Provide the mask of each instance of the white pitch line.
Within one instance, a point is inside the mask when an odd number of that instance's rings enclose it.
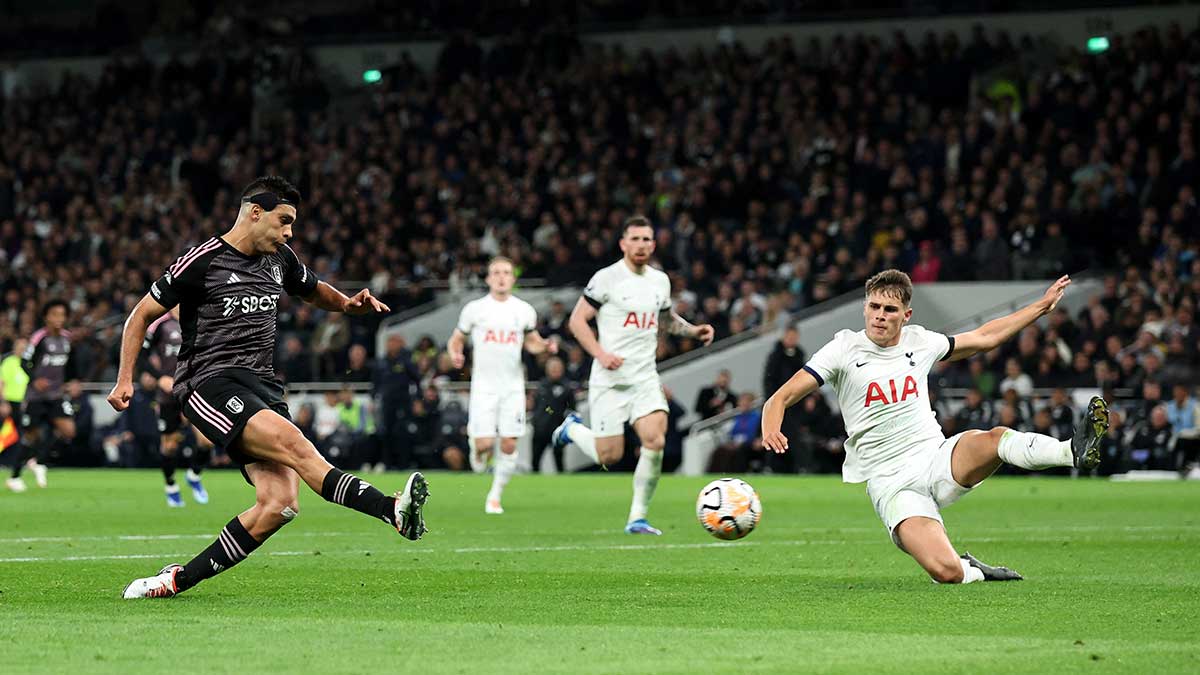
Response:
[[[970,528],[970,532],[989,533],[1000,532],[1008,534],[1020,532],[1054,532],[1058,533],[1117,532],[1200,531],[1200,525],[1141,525],[1114,527],[1099,525],[1078,526],[1028,526],[985,528]],[[0,538],[0,544],[13,543],[62,543],[96,541],[163,541],[193,539],[215,539],[215,533],[199,533],[195,534],[129,535],[118,535]],[[871,527],[850,527],[830,528],[826,527],[786,528],[792,532],[823,534],[832,536],[854,533],[875,533],[881,531],[882,525]],[[365,532],[307,532],[289,533],[287,537],[323,537],[364,536]],[[592,535],[607,535],[620,531],[612,528],[587,532]],[[967,538],[971,535],[955,532],[956,537]],[[488,534],[520,534],[491,531]]]

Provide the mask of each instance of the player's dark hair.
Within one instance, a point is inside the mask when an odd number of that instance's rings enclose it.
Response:
[[[57,297],[46,302],[43,306],[41,312],[41,316],[44,320],[48,314],[53,308],[61,306],[68,315],[70,315],[70,305],[63,299]]]
[[[865,288],[867,296],[876,292],[897,299],[906,307],[910,304],[913,292],[913,286],[909,275],[897,269],[889,269],[878,273],[866,281]]]
[[[623,225],[621,234],[622,238],[627,235],[628,231],[631,227],[649,227],[653,229],[653,225],[647,217],[640,215],[635,215],[626,220]]]
[[[243,202],[249,198],[266,193],[272,194],[281,202],[299,206],[301,199],[301,194],[297,187],[283,177],[275,175],[269,175],[256,178],[244,189],[241,198]]]

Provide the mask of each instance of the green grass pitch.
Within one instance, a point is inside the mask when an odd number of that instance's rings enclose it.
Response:
[[[381,524],[303,492],[300,517],[241,565],[170,601],[121,601],[123,585],[172,561],[183,562],[213,539],[222,525],[252,501],[252,492],[233,471],[209,473],[210,505],[167,510],[155,471],[51,471],[49,489],[0,495],[0,672],[161,673],[181,672],[406,673],[1085,672],[1200,672],[1200,483],[1134,484],[1052,478],[994,478],[945,513],[954,543],[991,563],[1010,565],[1028,578],[1019,583],[936,586],[886,539],[861,486],[842,485],[834,478],[748,477],[763,499],[765,516],[757,531],[741,542],[717,543],[694,520],[694,499],[707,479],[664,477],[650,519],[666,531],[662,538],[625,536],[621,531],[630,495],[630,475],[517,476],[508,490],[505,516],[486,516],[481,508],[490,477],[433,473],[427,518],[432,531],[417,544],[404,540]],[[370,477],[384,491],[402,486],[402,474]]]

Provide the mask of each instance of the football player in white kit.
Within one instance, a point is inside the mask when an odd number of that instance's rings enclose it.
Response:
[[[991,350],[1055,308],[1070,282],[1068,275],[1058,279],[1037,302],[966,333],[949,336],[907,324],[911,316],[912,283],[906,273],[888,269],[866,281],[865,331],[840,331],[763,404],[763,446],[777,453],[786,452],[788,441],[779,430],[785,409],[828,382],[835,390],[848,433],[843,473],[845,483],[867,482],[867,492],[895,544],[915,559],[936,583],[955,583],[1022,579],[1015,571],[983,564],[968,553],[958,554],[947,536],[939,511],[962,497],[1005,463],[1033,470],[1064,466],[1090,469],[1100,462],[1099,444],[1108,429],[1108,406],[1101,397],[1093,397],[1071,440],[1062,441],[1045,435],[999,427],[987,431],[971,430],[944,439],[930,405],[927,384],[929,371],[937,361],[953,361]]]
[[[648,265],[655,247],[654,228],[646,217],[636,215],[625,222],[620,243],[623,259],[594,273],[570,317],[568,327],[584,349],[595,359],[589,379],[588,401],[592,427],[584,426],[579,415],[571,411],[553,436],[555,445],[575,442],[589,458],[603,466],[619,461],[624,451],[624,425],[631,422],[642,447],[634,474],[632,503],[625,530],[627,534],[662,534],[647,522],[647,511],[661,473],[668,407],[655,365],[659,330],[695,337],[707,345],[714,339],[711,325],[691,325],[672,311],[670,280],[665,273]],[[596,318],[599,338],[587,323]]]
[[[543,339],[536,330],[536,312],[528,303],[512,295],[515,278],[512,261],[503,257],[496,257],[489,261],[486,280],[489,294],[465,304],[447,347],[454,366],[459,369],[465,364],[464,345],[469,335],[474,349],[468,413],[468,434],[471,447],[470,460],[473,471],[483,472],[499,438],[500,452],[496,457],[491,488],[485,501],[485,513],[502,514],[501,496],[517,467],[517,439],[526,432],[526,394],[522,348],[536,354],[545,351],[557,354],[557,343]]]

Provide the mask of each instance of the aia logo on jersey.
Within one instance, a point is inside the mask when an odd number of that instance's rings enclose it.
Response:
[[[518,344],[517,332],[512,330],[508,331],[498,331],[490,329],[486,331],[484,338],[484,343],[505,344],[510,344],[514,345]]]
[[[622,326],[624,328],[632,326],[636,328],[648,330],[652,329],[656,329],[658,325],[656,313],[650,312],[645,312],[639,313],[629,311]]]
[[[896,380],[887,380],[886,385],[890,393],[890,399],[882,385],[877,382],[870,382],[867,391],[864,407],[869,407],[875,402],[881,402],[886,405],[902,402],[910,396],[915,397],[919,396],[916,380],[910,375],[904,378],[899,394]]]

